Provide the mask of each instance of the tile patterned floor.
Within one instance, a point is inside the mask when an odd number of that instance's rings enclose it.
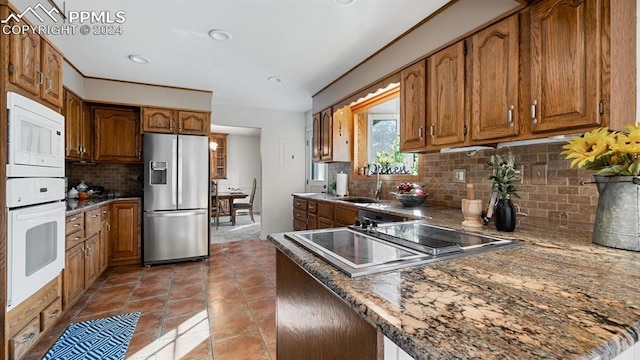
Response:
[[[275,359],[275,249],[270,241],[246,240],[238,242],[211,245],[211,255],[207,262],[190,262],[146,268],[139,266],[118,267],[107,270],[74,306],[66,312],[62,320],[36,346],[27,356],[28,360],[40,359],[71,322],[79,322],[128,312],[141,311],[141,316],[127,353],[126,359],[163,360],[167,359],[266,360]]]

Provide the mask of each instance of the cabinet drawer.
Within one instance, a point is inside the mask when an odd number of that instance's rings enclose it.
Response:
[[[101,209],[90,210],[85,212],[85,237],[89,237],[99,232],[101,223]]]
[[[62,310],[62,301],[61,297],[57,297],[55,300],[40,313],[40,331],[43,332],[57,322],[61,316]]]
[[[306,221],[307,215],[306,211],[302,211],[298,209],[294,209],[293,212],[293,216],[295,221],[296,220],[304,222],[306,225]]]
[[[100,209],[100,221],[109,220],[109,207],[103,207],[101,208]]]
[[[17,359],[22,358],[36,341],[38,339],[40,332],[40,320],[38,317],[35,317],[21,330],[9,340],[10,353],[10,359]]]
[[[84,213],[78,213],[78,214],[67,216],[65,220],[65,234],[68,235],[75,232],[80,230],[84,231]],[[84,237],[84,233],[80,236]]]
[[[67,250],[83,242],[84,240],[84,232],[82,231],[78,231],[80,232],[73,233],[66,236],[65,241],[65,250]]]
[[[334,217],[334,206],[331,204],[322,203],[318,203],[317,208],[317,214],[319,218],[321,217],[333,221]]]
[[[317,212],[317,202],[308,201],[307,210],[309,213],[316,214]]]
[[[293,224],[294,231],[297,231],[306,230],[306,223],[299,220],[294,219]]]
[[[307,200],[305,200],[298,198],[294,198],[293,203],[293,207],[300,210],[305,211],[307,210]]]

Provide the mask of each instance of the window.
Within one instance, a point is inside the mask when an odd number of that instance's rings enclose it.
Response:
[[[358,138],[363,139],[357,141],[355,152],[355,166],[361,173],[366,163],[376,163],[381,165],[381,174],[394,175],[418,175],[418,154],[406,154],[399,151],[400,139],[399,135],[400,127],[400,114],[399,88],[396,84],[351,106],[351,110],[354,115],[355,127]]]

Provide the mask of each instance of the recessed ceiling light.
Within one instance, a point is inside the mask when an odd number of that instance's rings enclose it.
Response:
[[[349,6],[355,3],[358,0],[332,0],[336,5],[345,6]]]
[[[141,64],[147,64],[151,62],[151,59],[147,57],[139,55],[129,55],[128,58],[132,61]]]
[[[231,33],[228,32],[223,30],[218,29],[214,29],[210,31],[209,32],[209,36],[213,39],[219,41],[227,41],[231,39],[232,37]]]
[[[266,79],[271,82],[278,83],[282,82],[282,79],[278,78],[280,77],[273,76],[271,76]]]

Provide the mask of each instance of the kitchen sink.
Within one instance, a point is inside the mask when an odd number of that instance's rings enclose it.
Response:
[[[364,204],[371,203],[378,203],[379,201],[374,199],[362,197],[346,197],[338,200],[343,201],[344,201],[352,203],[360,203]]]

